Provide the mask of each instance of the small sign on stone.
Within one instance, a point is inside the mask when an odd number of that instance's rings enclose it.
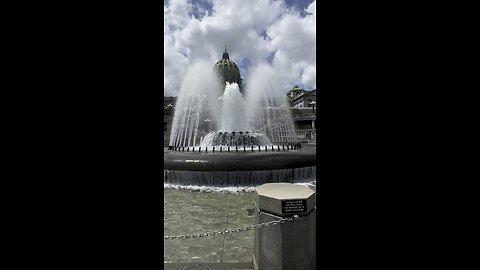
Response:
[[[283,200],[282,203],[282,212],[283,214],[294,213],[305,213],[306,211],[306,200]]]

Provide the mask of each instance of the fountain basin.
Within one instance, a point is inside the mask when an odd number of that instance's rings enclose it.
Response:
[[[164,170],[170,170],[193,171],[244,171],[271,170],[297,168],[316,166],[316,155],[315,150],[294,150],[286,152],[242,152],[234,153],[222,152],[208,153],[186,152],[181,152],[166,150],[164,154]]]
[[[304,180],[310,181],[316,177],[316,150],[311,148],[302,148],[297,150],[283,151],[279,152],[275,151],[263,152],[203,152],[180,152],[172,150],[165,150],[164,155],[164,183],[174,184],[200,186],[257,186],[261,184],[275,182],[288,182],[295,183]]]

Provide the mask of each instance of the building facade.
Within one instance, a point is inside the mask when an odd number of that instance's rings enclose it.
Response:
[[[170,138],[170,135],[172,127],[173,118],[177,97],[164,97],[164,131],[163,129],[164,135],[164,146],[168,146]]]
[[[290,100],[290,106],[294,108],[300,108],[311,107],[315,106],[316,102],[316,89],[309,91],[299,88],[296,84],[292,89],[288,91],[287,96]]]
[[[316,139],[316,131],[317,127],[316,120],[316,89],[309,91],[302,89],[296,85],[286,93],[289,99],[292,115],[297,133],[297,138],[301,140],[303,139],[308,141]]]

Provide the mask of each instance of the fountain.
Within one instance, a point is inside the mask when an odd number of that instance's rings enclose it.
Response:
[[[200,62],[191,67],[182,84],[173,120],[169,146],[164,155],[164,183],[190,185],[227,186],[255,186],[268,182],[292,182],[315,177],[316,156],[314,150],[304,149],[297,139],[291,114],[286,99],[268,97],[266,90],[270,89],[275,79],[265,80],[265,76],[257,75],[263,79],[253,80],[246,88],[242,83],[238,67],[230,58],[225,49],[222,59],[215,64],[213,73],[207,63]]]

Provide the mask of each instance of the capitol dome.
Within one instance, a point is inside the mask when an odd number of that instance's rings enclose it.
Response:
[[[240,75],[240,71],[238,66],[237,65],[234,61],[230,60],[229,55],[225,45],[225,50],[222,56],[222,57],[223,58],[216,62],[213,68],[219,76],[223,85],[225,85],[225,82],[233,83],[237,83],[239,86],[241,91],[243,90],[242,83],[242,79]]]

